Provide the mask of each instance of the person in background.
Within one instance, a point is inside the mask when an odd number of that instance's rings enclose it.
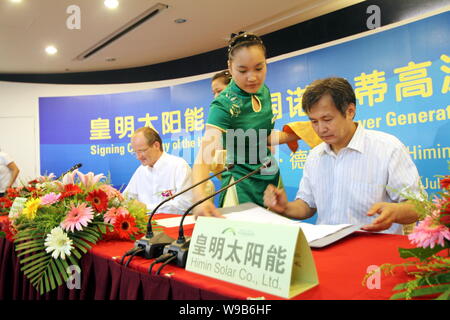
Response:
[[[214,75],[211,82],[211,88],[215,99],[224,89],[225,89],[230,82],[232,77],[231,76],[230,72],[228,70],[224,70],[224,71],[219,72]]]
[[[227,86],[231,80],[231,75],[228,70],[223,70],[223,71],[216,73],[213,77],[211,81],[211,87],[214,98],[216,98]],[[210,172],[213,174],[217,173],[222,170],[223,170],[226,157],[226,150],[216,150],[215,157],[210,165]],[[205,187],[205,194],[209,195],[215,192],[215,188],[214,184],[211,180],[207,180]],[[218,175],[217,178],[221,180],[221,175]]]
[[[310,151],[306,161],[303,174],[295,200],[289,203],[284,190],[269,184],[264,193],[264,204],[271,210],[288,217],[298,219],[306,219],[311,217],[317,212],[317,224],[345,224],[364,225],[362,229],[368,231],[382,231],[386,233],[401,233],[402,225],[412,223],[418,220],[418,215],[413,204],[406,200],[403,195],[405,191],[420,198],[425,195],[418,172],[405,146],[394,136],[378,131],[365,129],[354,120],[356,112],[356,100],[354,91],[348,81],[342,78],[329,78],[315,81],[306,89],[302,99],[302,108],[309,118],[314,130],[323,142]]]
[[[0,197],[3,197],[7,189],[12,187],[18,176],[20,171],[18,167],[11,157],[6,153],[0,151]]]
[[[134,198],[146,204],[150,212],[161,202],[167,198],[189,187],[191,182],[191,169],[187,162],[182,158],[167,153],[163,151],[163,144],[159,135],[154,129],[147,127],[136,129],[131,138],[131,145],[137,158],[142,163],[134,173],[123,193],[131,198]],[[158,209],[158,212],[183,214],[192,204],[192,192],[189,191],[166,203]]]

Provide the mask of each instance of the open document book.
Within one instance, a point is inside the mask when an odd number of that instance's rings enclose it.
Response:
[[[244,221],[249,221],[272,224],[285,224],[296,225],[301,228],[310,247],[315,248],[323,247],[332,243],[360,229],[361,226],[357,226],[348,224],[330,225],[317,225],[301,222],[287,218],[272,212],[252,203],[247,203],[232,207],[219,209],[222,213],[228,219]],[[171,218],[158,220],[158,224],[167,227],[174,227],[179,225],[182,216]],[[183,224],[184,225],[192,224],[196,221],[193,216],[187,216]]]

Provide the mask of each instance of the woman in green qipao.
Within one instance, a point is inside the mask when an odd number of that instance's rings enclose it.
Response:
[[[215,98],[210,107],[205,133],[193,169],[193,183],[208,177],[210,163],[212,164],[216,151],[226,149],[227,158],[226,163],[234,163],[235,167],[231,170],[222,174],[222,187],[227,185],[256,169],[271,156],[268,146],[268,141],[274,140],[283,143],[299,139],[296,135],[272,131],[274,127],[274,116],[272,111],[270,91],[264,83],[267,69],[266,62],[266,52],[263,42],[258,36],[248,33],[243,33],[231,38],[228,49],[228,68],[232,78],[230,84]],[[220,206],[232,206],[240,203],[251,202],[263,206],[263,192],[269,184],[280,185],[280,174],[276,164],[237,184],[221,194],[219,201]],[[194,215],[215,216],[222,216],[211,201],[205,201],[194,209]],[[205,198],[206,193],[202,184],[194,190],[195,201]]]

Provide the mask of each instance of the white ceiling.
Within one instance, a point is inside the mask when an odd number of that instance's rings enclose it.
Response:
[[[363,1],[361,0],[119,0],[119,7],[114,10],[107,9],[103,4],[104,0],[23,0],[19,3],[14,3],[10,0],[0,0],[0,73],[49,73],[94,71],[118,69],[149,65],[177,59],[225,47],[230,34],[241,30],[250,31],[263,35]],[[168,8],[101,50],[84,60],[80,61],[74,58],[100,41],[157,3],[167,4]],[[65,24],[72,14],[66,12],[69,5],[76,5],[81,9],[80,30],[69,30]],[[51,44],[57,47],[58,53],[51,57],[45,53],[45,47]],[[180,25],[173,21],[182,17],[188,21]],[[105,61],[112,57],[116,61]]]

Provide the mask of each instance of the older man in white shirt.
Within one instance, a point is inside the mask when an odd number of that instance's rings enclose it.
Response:
[[[365,129],[353,121],[356,111],[356,99],[352,86],[343,78],[329,78],[315,81],[308,87],[303,96],[302,105],[312,124],[314,130],[324,142],[314,148],[308,156],[295,201],[289,202],[283,190],[270,186],[265,190],[264,203],[272,210],[288,217],[299,219],[306,219],[318,213],[317,224],[364,224],[363,230],[401,234],[403,224],[409,224],[418,220],[418,215],[413,205],[402,196],[402,192],[407,191],[419,197],[424,194],[417,169],[404,145],[395,137],[386,133]]]
[[[157,205],[169,197],[189,187],[191,182],[191,169],[187,162],[182,158],[171,155],[163,151],[162,145],[162,141],[159,135],[154,129],[148,127],[144,127],[135,131],[131,139],[131,145],[137,158],[141,163],[133,175],[123,193],[146,204],[150,211],[154,209]],[[182,214],[192,205],[192,193],[189,191],[166,203],[158,209],[158,212]]]

